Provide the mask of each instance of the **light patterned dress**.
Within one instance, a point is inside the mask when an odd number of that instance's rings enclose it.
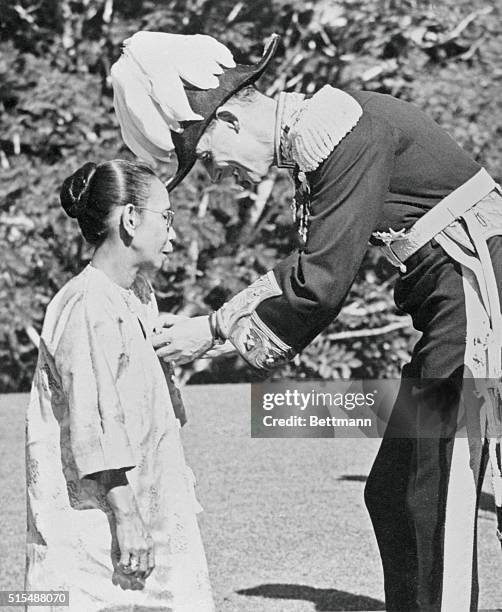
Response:
[[[25,588],[29,590],[69,590],[70,607],[54,607],[45,609],[78,612],[144,612],[214,612],[205,557],[195,514],[200,510],[194,494],[193,474],[186,465],[180,440],[179,423],[174,415],[165,378],[150,339],[158,311],[149,283],[139,276],[131,290],[125,290],[114,283],[102,272],[90,265],[59,291],[48,307],[41,337],[39,358],[26,419],[26,452],[28,520],[26,577]],[[85,475],[115,468],[125,468],[142,517],[154,540],[156,567],[144,583],[125,575],[117,567],[119,557],[114,516],[99,483]]]

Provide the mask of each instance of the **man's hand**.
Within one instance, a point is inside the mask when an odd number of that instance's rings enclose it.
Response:
[[[215,347],[211,349],[202,356],[203,359],[211,359],[223,356],[238,355],[237,350],[233,344],[228,340],[224,344],[213,346]]]
[[[200,316],[191,318],[174,317],[172,325],[167,318],[164,324],[170,325],[169,327],[165,327],[159,332],[154,334],[153,339],[153,344],[156,351],[157,355],[167,361],[172,361],[179,365],[188,363],[201,356],[213,346],[213,340],[207,316]]]
[[[184,315],[178,315],[167,312],[160,312],[157,320],[156,331],[161,331],[165,327],[170,327],[176,323],[182,321],[189,319],[189,317]]]

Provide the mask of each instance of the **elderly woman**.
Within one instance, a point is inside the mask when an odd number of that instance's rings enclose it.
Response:
[[[98,165],[87,163],[66,180],[61,191],[61,204],[68,215],[77,219],[84,238],[96,247],[91,263],[61,289],[48,306],[41,337],[39,357],[27,417],[26,455],[27,473],[28,521],[26,590],[69,591],[69,609],[76,612],[150,610],[180,612],[209,612],[214,610],[204,554],[195,514],[200,508],[195,499],[192,474],[186,464],[165,378],[152,342],[158,315],[155,299],[145,275],[159,267],[172,248],[172,214],[166,189],[147,166],[115,159]]]

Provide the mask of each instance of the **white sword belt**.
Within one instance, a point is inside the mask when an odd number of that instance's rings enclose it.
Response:
[[[399,267],[402,272],[406,272],[406,260],[434,238],[453,259],[472,270],[476,277],[483,306],[489,317],[495,345],[502,341],[502,318],[496,278],[487,244],[489,238],[496,235],[502,235],[502,188],[482,168],[478,173],[443,199],[422,217],[407,231],[374,232],[373,236],[383,243],[379,248],[394,266]],[[487,373],[487,378],[500,379],[502,375],[502,363],[500,348],[494,346],[491,351]]]
[[[486,431],[481,434],[489,440],[489,452],[496,506],[502,508],[502,474],[498,464],[496,448],[502,442],[502,415],[501,411],[502,385],[502,317],[496,277],[487,242],[493,236],[502,234],[502,190],[483,168],[469,180],[451,193],[423,216],[407,231],[374,232],[373,236],[382,242],[381,250],[391,263],[406,272],[406,260],[433,238],[452,259],[471,270],[476,279],[480,303],[488,318],[489,327],[486,350],[486,367],[484,371],[487,405]],[[502,542],[500,525],[497,534]]]
[[[500,188],[485,170],[481,169],[478,173],[444,198],[424,215],[408,230],[395,231],[391,229],[387,232],[373,232],[372,236],[384,244],[379,247],[390,262],[402,271],[407,272],[405,263],[408,258],[441,232],[457,224],[459,219],[472,209],[477,208],[483,199],[494,190],[502,193]],[[453,239],[460,238],[460,234],[455,227]],[[466,241],[472,246],[468,236],[463,237],[462,244]],[[482,223],[483,213],[479,211],[481,216],[478,220]]]

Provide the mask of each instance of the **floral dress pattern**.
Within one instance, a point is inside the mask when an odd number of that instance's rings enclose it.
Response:
[[[186,465],[179,435],[179,423],[174,415],[165,378],[151,342],[157,309],[150,285],[139,275],[131,290],[125,290],[114,283],[101,271],[89,265],[57,294],[48,307],[41,337],[39,357],[26,418],[26,459],[28,522],[25,589],[30,590],[69,590],[70,607],[48,607],[51,611],[96,612],[214,612],[205,556],[195,514],[201,509],[195,498],[193,474]],[[85,477],[98,471],[125,468],[142,517],[154,539],[156,568],[144,582],[123,574],[118,566],[119,554],[114,516],[98,481]]]

